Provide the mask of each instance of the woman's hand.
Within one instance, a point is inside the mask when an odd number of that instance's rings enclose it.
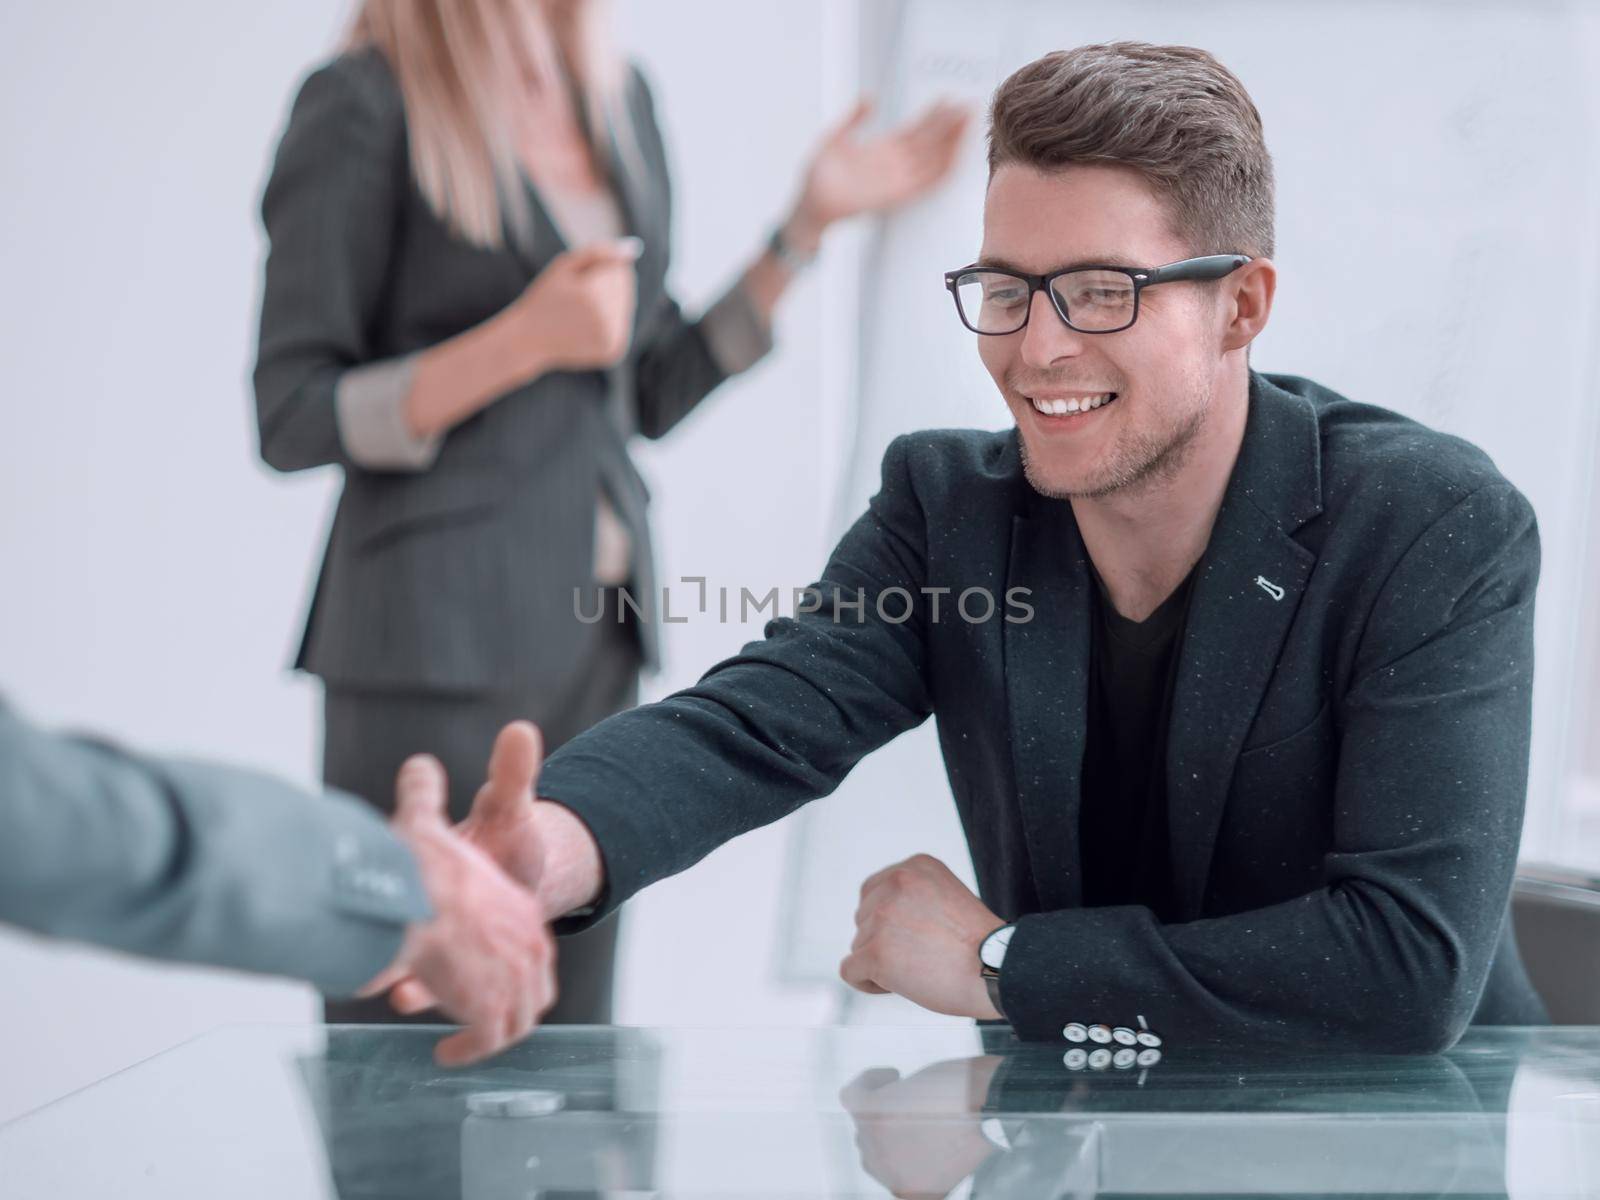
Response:
[[[636,261],[642,246],[636,237],[583,246],[556,256],[510,305],[490,319],[421,353],[402,415],[409,433],[416,438],[436,438],[514,389],[552,370],[582,370],[611,366],[621,359],[629,343],[636,305]]]
[[[801,243],[808,232],[818,237],[829,224],[858,214],[884,212],[911,202],[926,194],[950,172],[970,115],[964,107],[942,102],[929,107],[919,117],[884,134],[868,137],[859,136],[871,112],[871,103],[863,99],[845,119],[827,134],[808,164],[790,230]]]
[[[636,296],[635,264],[642,246],[635,237],[581,246],[555,257],[502,314],[506,326],[526,347],[533,376],[551,370],[579,370],[609,367],[620,361],[627,349],[635,316]]]

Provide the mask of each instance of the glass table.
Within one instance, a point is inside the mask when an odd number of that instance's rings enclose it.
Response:
[[[1013,1197],[1337,1195],[1600,1197],[1600,1029],[1479,1029],[1440,1057],[1186,1051],[1018,1044],[1005,1030],[954,1027],[787,1029],[551,1028],[478,1069],[441,1071],[430,1060],[437,1027],[232,1027],[200,1038],[0,1127],[0,1196],[60,1200],[79,1197],[341,1197],[520,1200],[536,1197]]]

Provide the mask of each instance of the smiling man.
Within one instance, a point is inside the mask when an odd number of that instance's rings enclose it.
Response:
[[[863,755],[932,715],[980,884],[975,896],[939,861],[917,856],[867,879],[843,978],[944,1012],[1009,1020],[1021,1036],[1141,1045],[1208,1040],[1390,1051],[1439,1051],[1471,1024],[1542,1022],[1506,920],[1526,788],[1538,537],[1531,508],[1478,448],[1300,378],[1253,373],[1248,348],[1267,323],[1274,294],[1272,169],[1257,111],[1239,81],[1203,50],[1120,43],[1051,54],[1015,72],[993,98],[981,254],[945,282],[1017,427],[1004,434],[940,430],[897,438],[885,455],[881,488],[814,585],[827,604],[769,624],[765,636],[679,694],[606,721],[548,761],[534,802],[483,840],[539,883],[547,909],[579,926],[733,837],[831,791]],[[1374,303],[1404,303],[1374,266]]]

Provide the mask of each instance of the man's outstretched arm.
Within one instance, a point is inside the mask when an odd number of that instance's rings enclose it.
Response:
[[[414,856],[371,809],[350,797],[313,796],[273,777],[215,764],[146,758],[97,739],[47,734],[0,708],[0,920],[46,935],[88,941],[134,954],[302,978],[331,995],[349,995],[396,957],[408,924],[432,915]]]
[[[820,608],[768,622],[764,638],[710,669],[693,687],[609,719],[552,754],[539,779],[537,794],[577,815],[603,860],[591,911],[562,930],[599,918],[649,883],[683,870],[736,835],[775,821],[813,799],[829,794],[863,756],[926,719],[932,709],[926,675],[926,521],[907,466],[910,438],[900,438],[885,453],[881,489],[837,547],[815,589]]]
[[[925,518],[906,465],[912,438],[892,442],[885,456],[881,489],[835,551],[814,593],[822,598],[819,609],[768,622],[765,638],[713,668],[692,688],[614,717],[573,740],[543,766],[512,745],[501,748],[462,832],[537,893],[563,933],[579,930],[604,915],[649,883],[682,870],[722,843],[832,791],[862,756],[923,721],[932,709],[925,674]],[[409,1011],[429,1004],[428,992],[408,983],[394,993],[396,1006]],[[536,802],[529,805],[525,780],[536,775]],[[878,598],[893,590],[905,593],[884,597],[890,621],[879,614]],[[834,611],[836,594],[850,606]]]

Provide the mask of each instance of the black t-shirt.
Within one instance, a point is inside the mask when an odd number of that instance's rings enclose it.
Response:
[[[1092,565],[1094,579],[1086,744],[1082,775],[1080,833],[1084,906],[1144,905],[1162,922],[1174,919],[1165,769],[1167,740],[1180,646],[1188,610],[1193,571],[1144,622],[1130,621],[1117,612]]]

